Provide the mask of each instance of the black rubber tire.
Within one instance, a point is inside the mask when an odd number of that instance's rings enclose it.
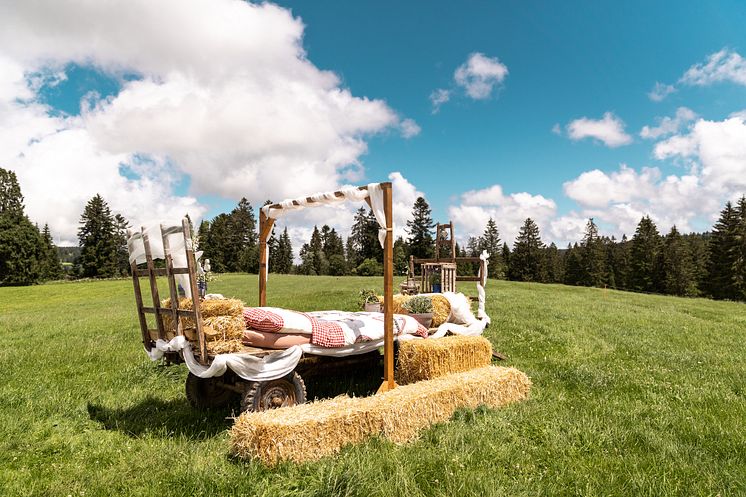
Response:
[[[236,393],[228,389],[222,388],[218,385],[223,379],[223,377],[201,378],[195,375],[190,372],[187,377],[185,386],[186,396],[189,402],[194,408],[201,409],[215,409],[228,407],[235,399]]]
[[[302,404],[306,402],[306,389],[305,384],[301,376],[297,372],[293,372],[282,378],[268,381],[258,382],[250,382],[247,389],[243,395],[241,401],[241,412],[250,411],[262,411],[275,408],[292,406]]]

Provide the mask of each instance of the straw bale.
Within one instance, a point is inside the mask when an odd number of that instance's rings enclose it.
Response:
[[[208,318],[223,317],[227,316],[230,317],[240,318],[243,323],[242,313],[243,314],[244,303],[238,299],[218,299],[214,300],[205,300],[200,302],[200,309],[204,324],[208,324]],[[165,313],[162,316],[163,323],[166,330],[175,331],[172,314]],[[193,308],[192,300],[187,298],[181,298],[179,301],[179,309],[190,310]],[[193,318],[186,317],[181,317],[182,326],[185,328],[195,328],[196,325]],[[161,306],[165,308],[170,308],[170,298],[162,301]],[[231,331],[235,327],[235,323],[239,322],[236,319],[230,327]],[[245,328],[245,323],[241,325],[242,329]]]
[[[482,336],[461,336],[455,335],[446,337],[420,340],[403,340],[399,342],[399,350],[397,372],[397,381],[401,384],[407,384],[431,379],[449,374],[487,366],[491,363],[492,349],[491,342]]]
[[[213,340],[221,340],[239,339],[241,338],[246,327],[243,317],[227,316],[214,316],[205,318],[203,320],[204,329],[211,328],[215,333]],[[209,340],[210,337],[206,334]]]
[[[233,353],[241,351],[243,348],[243,344],[241,339],[236,339],[222,340],[215,341],[207,341],[207,348],[209,353],[214,355],[228,353]]]
[[[435,327],[439,326],[447,321],[450,315],[451,308],[448,300],[443,295],[435,294],[429,295],[427,296],[431,297],[433,309],[432,313],[433,315],[432,326]],[[408,311],[404,308],[404,304],[415,296],[409,295],[395,294],[397,295],[393,295],[393,312],[396,314],[408,314]],[[383,296],[378,296],[379,300],[383,303]]]
[[[527,398],[531,385],[529,378],[518,369],[488,366],[399,387],[385,393],[363,398],[352,398],[344,396],[312,403],[260,412],[247,412],[238,417],[230,433],[230,452],[244,459],[255,458],[270,466],[283,461],[305,462],[319,459],[337,452],[345,445],[364,441],[373,436],[382,436],[396,443],[404,443],[416,439],[420,431],[436,423],[449,420],[456,409],[465,408],[473,409],[481,405],[495,408]]]

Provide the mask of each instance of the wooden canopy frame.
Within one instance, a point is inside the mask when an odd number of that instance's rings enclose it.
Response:
[[[383,195],[386,237],[384,243],[384,301],[383,305],[384,321],[384,369],[383,382],[378,391],[379,393],[393,389],[397,386],[394,380],[393,305],[393,226],[392,203],[392,182],[380,183]],[[266,215],[264,210],[260,210],[259,249],[260,258],[259,271],[259,306],[266,307],[267,267],[267,241],[271,233],[274,223],[274,219]],[[268,209],[282,209],[282,204],[271,204]],[[335,191],[334,195],[339,198],[345,198],[345,194],[341,191]],[[307,204],[320,203],[309,197],[305,199]],[[372,209],[370,197],[366,197],[365,200]],[[368,186],[359,186],[358,190],[368,190]],[[301,203],[293,200],[293,205],[303,207]]]

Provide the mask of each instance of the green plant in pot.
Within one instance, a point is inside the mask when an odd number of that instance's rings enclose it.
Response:
[[[375,291],[370,289],[364,289],[359,291],[359,300],[358,305],[366,312],[381,312],[381,304]]]
[[[442,293],[441,276],[440,272],[435,272],[430,276],[430,280],[431,288],[433,293]]]
[[[431,297],[420,295],[419,296],[415,296],[405,302],[402,306],[410,315],[426,328],[430,328],[432,321],[432,314],[433,310]]]

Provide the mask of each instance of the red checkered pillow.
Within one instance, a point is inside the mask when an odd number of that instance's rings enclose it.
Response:
[[[312,327],[312,331],[311,344],[323,347],[340,347],[345,346],[345,336],[342,328],[337,322],[321,320],[309,316]]]
[[[279,314],[260,308],[244,308],[243,315],[247,328],[264,332],[278,332],[282,330],[284,326],[284,320]]]

